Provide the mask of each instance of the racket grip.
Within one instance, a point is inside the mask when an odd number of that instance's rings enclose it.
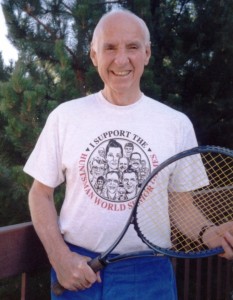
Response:
[[[87,263],[95,273],[96,273],[104,268],[106,266],[100,261],[99,257],[97,257],[93,259],[87,262]]]
[[[65,290],[65,288],[57,281],[53,283],[52,282],[51,288],[52,292],[57,296],[60,296]]]
[[[90,266],[95,273],[96,273],[102,269],[104,268],[104,264],[101,263],[98,257],[97,257],[93,259],[92,260],[87,262],[89,266]],[[57,281],[53,283],[52,282],[51,288],[52,292],[57,296],[60,296],[65,290],[65,288]]]
[[[104,268],[104,266],[100,261],[98,257],[97,257],[93,259],[87,262],[87,263],[92,269],[95,273],[96,273]],[[52,282],[51,289],[54,294],[54,295],[59,296],[65,291],[65,289],[58,281],[53,283]]]

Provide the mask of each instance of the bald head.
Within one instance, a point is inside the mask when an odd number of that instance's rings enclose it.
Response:
[[[96,26],[96,27],[93,33],[92,43],[92,47],[94,47],[94,48],[101,33],[106,27],[108,23],[109,22],[115,19],[116,21],[116,26],[120,23],[122,19],[127,19],[132,25],[133,27],[133,23],[138,25],[140,28],[145,42],[145,46],[150,44],[150,34],[147,26],[143,20],[133,13],[125,9],[119,8],[118,9],[114,9],[107,13],[103,15]]]
[[[127,105],[135,102],[141,97],[140,82],[145,67],[149,62],[151,54],[149,31],[144,21],[129,11],[118,9],[105,14],[100,20],[95,29],[90,51],[90,57],[100,76],[104,84],[104,88],[102,92],[109,101],[118,105]]]

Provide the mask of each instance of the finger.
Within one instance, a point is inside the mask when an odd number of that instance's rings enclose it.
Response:
[[[93,284],[87,281],[86,281],[82,283],[81,286],[83,289],[86,289],[91,287],[92,285]]]
[[[90,288],[92,285],[96,280],[96,274],[92,272],[91,273],[90,275],[89,272],[89,268],[82,274],[83,276],[77,280],[78,286],[79,284],[80,289],[83,289]]]
[[[226,232],[222,240],[222,246],[224,250],[224,253],[220,255],[220,256],[225,258],[231,260],[233,259],[233,236],[228,232]]]
[[[73,283],[67,284],[64,285],[65,289],[67,289],[71,291],[74,291],[83,290],[87,288],[90,288],[92,284],[87,280],[86,281],[85,277],[83,277],[79,278],[81,277],[73,279]]]
[[[83,286],[85,285],[83,284],[79,281],[77,281],[77,282],[73,284],[73,286],[76,291],[81,290],[83,290],[87,287]]]
[[[81,288],[89,288],[93,285],[92,284],[96,282],[96,281],[100,283],[101,281],[100,273],[99,272],[95,273],[90,267],[87,263],[84,268],[85,268],[85,272],[82,273],[84,277],[83,278],[79,278],[79,282],[81,282],[82,286]],[[86,263],[91,260],[91,258],[87,256],[82,256],[83,260],[87,262]],[[88,267],[86,270],[86,266],[88,265]]]
[[[86,278],[89,282],[90,283],[92,284],[97,281],[98,282],[100,283],[101,281],[100,272],[95,273],[92,268],[88,265],[88,272],[86,274]],[[89,258],[88,257],[87,262],[91,260],[91,258]]]
[[[88,282],[90,281],[84,280],[82,281],[78,281],[75,286],[76,286],[76,289],[80,290],[84,290],[90,288],[92,285],[92,283]]]
[[[97,277],[97,282],[100,283],[102,282],[100,274],[100,272],[98,272],[96,273]]]

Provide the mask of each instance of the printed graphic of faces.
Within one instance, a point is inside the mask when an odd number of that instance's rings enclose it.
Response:
[[[149,159],[143,150],[139,146],[132,142],[124,139],[112,139],[102,143],[94,150],[89,159],[88,164],[88,175],[92,187],[97,194],[106,200],[122,202],[134,199],[136,197],[142,183],[149,174],[151,170]]]

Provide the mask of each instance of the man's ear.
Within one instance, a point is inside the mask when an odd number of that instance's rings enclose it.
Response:
[[[145,59],[144,62],[145,66],[148,65],[151,55],[151,47],[149,43],[146,47]]]
[[[97,62],[97,58],[96,51],[93,46],[93,44],[91,44],[90,55],[90,57],[94,66],[97,67],[98,66]]]

